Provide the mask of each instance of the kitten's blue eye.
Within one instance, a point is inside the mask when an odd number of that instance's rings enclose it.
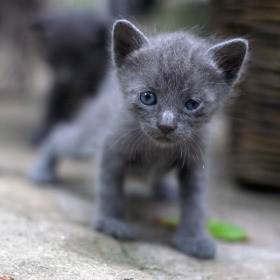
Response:
[[[190,111],[195,111],[200,105],[201,104],[197,101],[193,99],[189,99],[185,104],[186,109]]]
[[[145,92],[140,94],[140,101],[145,105],[149,105],[147,106],[154,105],[157,103],[157,99],[155,94],[151,92]]]

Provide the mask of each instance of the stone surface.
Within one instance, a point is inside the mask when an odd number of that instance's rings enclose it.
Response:
[[[237,187],[230,178],[229,166],[226,160],[225,135],[225,122],[218,118],[215,122],[215,128],[212,135],[211,186],[209,190],[208,214],[237,224],[247,229],[251,238],[247,243],[228,243],[218,242],[219,248],[217,258],[211,261],[200,261],[181,254],[170,246],[172,231],[156,227],[153,222],[157,216],[177,215],[177,205],[173,204],[153,201],[149,198],[149,192],[142,186],[130,183],[128,188],[131,219],[134,224],[137,237],[135,242],[120,242],[92,230],[89,226],[94,215],[93,188],[94,167],[91,163],[81,162],[63,162],[59,172],[61,180],[57,185],[50,185],[43,188],[30,184],[26,178],[28,172],[36,156],[36,150],[28,146],[27,140],[37,119],[39,108],[37,102],[19,102],[2,100],[0,106],[0,262],[0,277],[7,274],[16,280],[37,279],[70,279],[140,280],[151,279],[162,280],[211,279],[215,280],[232,279],[276,280],[280,278],[280,195],[260,194],[245,191]]]

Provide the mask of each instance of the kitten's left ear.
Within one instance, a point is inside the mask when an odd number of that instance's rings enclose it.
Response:
[[[126,57],[134,51],[140,49],[144,44],[148,43],[148,40],[143,33],[139,30],[132,24],[128,21],[124,20],[119,20],[114,23],[113,29],[113,49],[114,61],[117,67],[121,67]]]
[[[240,70],[242,66],[247,53],[248,47],[248,42],[243,39],[234,39],[218,44],[209,49],[208,53],[217,65],[219,69],[223,70],[224,74],[225,74],[226,82],[231,85],[237,80]]]

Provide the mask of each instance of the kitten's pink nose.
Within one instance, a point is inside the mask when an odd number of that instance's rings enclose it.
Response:
[[[171,111],[168,110],[163,112],[160,119],[158,120],[157,125],[160,130],[165,134],[169,134],[173,132],[177,127],[177,122],[174,113]]]
[[[158,128],[165,134],[169,134],[173,132],[176,128],[174,125],[164,124],[158,124]]]

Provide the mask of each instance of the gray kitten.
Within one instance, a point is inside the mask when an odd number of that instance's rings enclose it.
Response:
[[[97,164],[96,198],[97,210],[93,228],[119,239],[133,239],[132,229],[126,219],[126,207],[123,189],[124,181],[127,175],[142,174],[143,179],[149,177],[152,185],[165,183],[167,173],[174,168],[177,170],[179,186],[181,210],[181,221],[173,241],[177,248],[187,254],[199,258],[212,258],[215,254],[215,244],[205,231],[204,191],[206,186],[205,173],[204,145],[207,123],[213,115],[232,95],[232,86],[238,79],[247,51],[247,40],[235,39],[216,44],[196,37],[186,32],[180,32],[148,38],[127,20],[118,20],[113,27],[113,46],[112,50],[115,67],[108,76],[102,87],[99,95],[72,124],[58,126],[43,146],[38,160],[31,174],[31,179],[39,184],[55,180],[55,167],[58,159],[63,156],[85,156],[93,154]]]
[[[48,95],[45,105],[43,118],[39,126],[31,140],[32,143],[38,145],[44,140],[56,124],[72,120],[79,110],[83,103],[96,94],[97,90],[107,71],[109,53],[107,49],[109,34],[109,18],[90,11],[74,9],[76,10],[69,10],[55,11],[38,15],[32,20],[31,27],[36,34],[40,43],[45,60],[51,68],[54,78],[54,82]]]

